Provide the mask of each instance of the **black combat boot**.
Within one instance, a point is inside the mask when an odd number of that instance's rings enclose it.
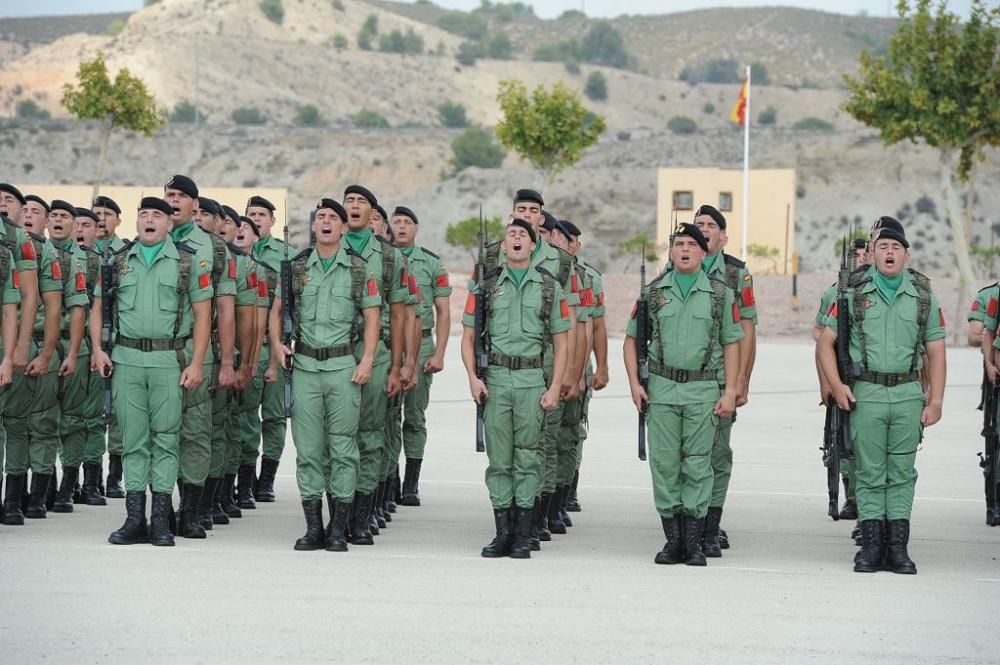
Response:
[[[552,535],[548,528],[547,517],[548,502],[552,495],[542,495],[536,498],[534,511],[535,517],[535,532],[537,537],[540,542],[548,542],[552,540]]]
[[[494,514],[496,530],[496,534],[493,540],[481,550],[481,556],[487,558],[496,558],[508,556],[510,554],[513,535],[513,523],[514,512],[512,508],[507,508],[503,509],[494,509]]]
[[[204,487],[184,483],[181,492],[181,502],[176,534],[184,538],[203,539],[207,537],[205,530],[198,521],[198,505]],[[156,494],[154,494],[154,510],[155,506]]]
[[[27,476],[24,474],[13,475],[9,474],[6,477],[6,482],[3,506],[3,517],[2,524],[10,526],[17,526],[24,525],[24,515],[22,511],[22,496]]]
[[[373,503],[373,514],[377,528],[382,529],[386,528],[391,518],[387,519],[384,510],[384,505],[385,495],[387,490],[385,481],[383,479],[377,486],[375,495],[375,499]]]
[[[725,550],[730,548],[730,544],[727,532],[720,527],[719,536],[720,548]]]
[[[679,563],[683,560],[682,530],[682,524],[680,514],[678,513],[669,518],[661,516],[661,523],[666,540],[665,544],[660,552],[656,554],[654,561],[657,564],[664,564],[671,565]]]
[[[223,492],[225,488],[225,482],[224,478],[209,479],[214,483],[211,515],[213,523],[219,525],[228,525],[230,520],[222,505],[223,499]],[[231,493],[228,500],[232,501]]]
[[[531,550],[530,539],[534,524],[533,516],[534,512],[533,508],[525,508],[517,507],[515,510],[515,525],[514,536],[510,548],[510,558],[525,559],[530,558],[531,554]]]
[[[582,509],[578,499],[577,493],[579,478],[579,469],[575,473],[574,478],[570,487],[570,493],[566,503],[566,512],[581,512]]]
[[[46,517],[47,510],[46,505],[46,495],[51,482],[52,474],[44,474],[32,473],[30,487],[30,492],[27,506],[24,512],[25,517],[31,519],[42,519]]]
[[[152,497],[152,502],[149,531],[149,542],[155,546],[175,546],[175,540],[174,535],[169,528],[168,520],[172,507],[172,494],[153,492]],[[201,529],[202,538],[205,532]]]
[[[567,534],[566,526],[561,517],[560,510],[560,488],[557,487],[555,493],[551,495],[547,507],[547,517],[548,527],[551,534]]]
[[[566,527],[570,527],[574,526],[566,508],[567,502],[569,497],[570,489],[570,485],[564,485],[557,489],[557,494],[555,495],[559,500],[559,514],[563,523]]]
[[[72,466],[64,466],[62,481],[59,485],[59,490],[56,494],[56,499],[52,506],[52,512],[57,513],[69,513],[73,512],[73,491],[76,486],[76,480],[80,473],[80,467]]]
[[[908,556],[907,548],[910,532],[910,520],[899,520],[889,520],[888,525],[888,545],[886,559],[886,565],[890,571],[900,574],[917,574],[915,563]]]
[[[217,479],[206,478],[204,486],[199,496],[199,500],[197,508],[197,518],[198,522],[206,531],[213,530],[214,522],[212,512],[212,508],[214,500],[214,493],[217,483]]]
[[[855,526],[852,530],[851,534],[851,538],[854,542],[856,546],[860,547],[862,546],[861,525],[861,521],[856,521]]]
[[[267,457],[262,457],[260,473],[257,483],[255,493],[255,498],[257,502],[262,502],[266,503],[275,501],[274,482],[279,462]]]
[[[256,502],[253,489],[255,481],[255,465],[251,464],[245,464],[239,466],[238,473],[238,507],[243,510],[252,509],[256,509]]]
[[[380,535],[380,530],[374,514],[374,506],[376,498],[375,492],[373,491],[371,498],[368,515],[368,528],[373,537]]]
[[[396,511],[398,502],[401,500],[402,488],[399,470],[399,465],[397,464],[391,478],[390,485],[390,494],[387,503],[387,512],[394,514]]]
[[[372,494],[366,494],[356,493],[354,497],[351,524],[351,543],[357,545],[374,545],[374,539],[369,527],[369,520],[368,520],[372,498]]]
[[[883,558],[884,528],[884,520],[877,520],[865,520],[860,523],[861,529],[862,544],[861,548],[857,553],[854,560],[854,572],[873,573],[881,569]]]
[[[108,542],[117,545],[129,545],[149,542],[149,536],[147,528],[146,511],[146,491],[140,492],[127,492],[125,499],[125,505],[127,514],[126,519],[121,528],[109,535]]]
[[[323,548],[325,543],[322,506],[322,499],[318,498],[301,501],[306,523],[306,534],[295,541],[294,550],[299,551],[315,551]]]
[[[331,516],[325,532],[325,550],[332,552],[348,552],[348,545],[346,531],[351,514],[352,506],[350,502],[338,501],[329,495],[327,495],[328,508]]]
[[[422,459],[408,458],[407,456],[406,461],[405,474],[402,486],[402,494],[399,501],[400,505],[409,506],[420,506],[421,504],[419,493],[419,479],[422,462]]]
[[[685,563],[689,566],[703,566],[707,565],[706,557],[702,551],[701,546],[702,537],[704,530],[705,519],[688,516],[684,516],[684,525]]]
[[[54,511],[54,507],[55,501],[58,495],[58,490],[59,486],[56,471],[54,468],[50,476],[50,481],[45,493],[45,506],[48,511]]]
[[[122,485],[123,473],[122,456],[115,454],[109,454],[109,468],[108,472],[106,492],[105,496],[108,498],[125,498],[126,494]]]
[[[105,497],[100,494],[99,487],[100,483],[101,467],[99,463],[86,463],[83,465],[84,479],[81,492],[83,503],[90,506],[105,506],[107,503]]]
[[[225,474],[219,492],[218,499],[221,505],[221,509],[228,518],[242,518],[242,512],[234,499],[235,491],[235,474]]]
[[[705,556],[711,558],[717,558],[723,556],[719,542],[719,526],[722,514],[722,507],[715,508],[709,507],[705,522],[702,549]]]
[[[848,478],[845,476],[842,480],[843,484],[845,498],[845,502],[841,508],[839,514],[839,519],[852,520],[856,520],[858,517],[856,500],[848,498],[850,497],[849,490],[850,484]]]

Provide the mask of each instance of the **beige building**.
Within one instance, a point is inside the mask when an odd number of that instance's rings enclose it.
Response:
[[[795,171],[791,169],[762,169],[750,171],[749,190],[748,247],[758,246],[759,252],[748,252],[748,257],[741,257],[743,205],[743,171],[712,168],[668,168],[658,170],[657,229],[658,253],[665,264],[667,254],[666,244],[673,226],[673,210],[680,222],[690,222],[696,209],[703,204],[713,205],[723,212],[727,221],[727,253],[746,260],[754,274],[791,274],[793,268],[795,212]]]
[[[281,238],[285,221],[285,203],[287,199],[287,188],[260,188],[206,187],[199,186],[199,193],[236,209],[240,214],[244,213],[247,200],[253,195],[262,195],[276,205],[275,217],[276,221],[271,234]],[[117,233],[122,238],[134,238],[136,234],[135,224],[138,206],[143,196],[163,196],[163,184],[146,186],[101,186],[99,194],[112,198],[121,208],[121,225]],[[33,185],[15,184],[24,195],[35,194],[46,200],[61,199],[80,207],[90,207],[92,185]]]

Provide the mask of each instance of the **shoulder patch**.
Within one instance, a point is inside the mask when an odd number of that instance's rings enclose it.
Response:
[[[742,268],[746,267],[746,263],[726,253],[723,252],[724,262],[728,265],[734,266],[738,268]]]

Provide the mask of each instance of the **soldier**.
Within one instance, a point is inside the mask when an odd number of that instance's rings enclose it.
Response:
[[[111,544],[133,544],[147,541],[158,546],[174,546],[174,539],[168,525],[173,487],[178,478],[180,462],[180,438],[184,393],[194,390],[205,380],[204,367],[211,337],[212,277],[208,263],[202,266],[197,249],[171,240],[168,232],[176,210],[170,202],[154,197],[144,197],[138,209],[137,242],[114,257],[114,283],[101,283],[97,290],[90,320],[92,369],[106,377],[114,368],[114,401],[123,433],[127,517],[122,527],[108,536]],[[111,358],[101,348],[101,300],[104,293],[116,303],[115,340]],[[147,484],[153,488],[148,534],[146,515]],[[187,354],[188,340],[194,340]]]
[[[29,240],[25,232],[16,223],[26,199],[16,187],[7,183],[0,183],[0,244],[10,252],[11,283],[18,291],[18,297],[4,293],[3,304],[13,304],[20,300],[19,312],[20,321],[15,332],[13,346],[9,345],[10,339],[4,337],[6,353],[10,354],[14,373],[12,381],[0,397],[0,407],[6,412],[5,402],[14,391],[13,383],[24,384],[24,373],[32,343],[32,331],[39,302],[38,279],[38,267],[34,245]],[[24,516],[21,511],[22,495],[27,486],[26,463],[22,462],[20,469],[13,468],[0,452],[0,461],[4,461],[7,478],[7,491],[5,495],[3,524],[8,525],[23,525]],[[10,434],[5,431],[7,423],[4,417],[0,430],[5,446]]]
[[[361,408],[361,386],[370,380],[378,342],[380,297],[377,282],[363,258],[341,242],[348,213],[335,199],[323,198],[317,206],[312,227],[317,243],[296,256],[292,263],[294,347],[282,344],[280,313],[284,293],[279,287],[271,314],[271,345],[278,364],[290,372],[294,350],[292,434],[296,452],[296,476],[307,527],[306,534],[295,542],[294,550],[347,551],[346,529],[359,471],[360,456],[356,436]],[[331,522],[323,533],[322,496],[326,492]],[[363,341],[360,360],[354,359],[357,342]]]
[[[186,538],[205,538],[206,525],[211,530],[210,507],[202,499],[211,464],[212,452],[212,389],[216,383],[214,373],[217,354],[221,363],[218,380],[224,388],[231,385],[234,377],[233,362],[235,306],[235,264],[230,259],[224,242],[200,228],[193,220],[200,196],[197,186],[191,179],[183,175],[174,175],[164,187],[164,198],[174,209],[170,234],[173,243],[183,243],[197,252],[195,258],[199,271],[209,271],[213,299],[210,308],[214,336],[208,352],[202,357],[204,380],[183,393],[183,412],[179,443],[180,518],[177,523],[177,533]],[[193,357],[193,341],[189,341],[184,355],[188,358]]]
[[[429,401],[429,394],[434,375],[443,369],[450,328],[450,300],[451,290],[448,272],[437,255],[416,243],[419,226],[418,218],[412,210],[403,206],[396,206],[391,223],[399,246],[409,262],[410,273],[415,280],[421,294],[420,317],[421,327],[416,388],[405,395],[402,434],[406,463],[400,503],[407,506],[420,506],[419,480],[427,437],[425,414]]]
[[[744,406],[748,400],[749,383],[755,358],[757,314],[751,273],[743,262],[723,252],[725,242],[726,220],[723,214],[711,205],[703,205],[696,211],[694,222],[708,242],[708,255],[704,260],[702,268],[708,276],[723,281],[730,289],[740,311],[740,325],[744,334],[739,343],[739,367],[736,404],[737,408]],[[713,485],[709,508],[705,522],[705,537],[704,548],[707,557],[721,557],[721,550],[729,547],[728,536],[719,528],[732,472],[731,432],[736,413],[721,418],[712,452]]]
[[[13,379],[13,356],[17,341],[19,292],[17,288],[17,274],[13,252],[10,244],[5,241],[0,241],[0,305],[0,414],[8,397],[8,389]],[[6,525],[23,525],[23,515],[20,508],[25,476],[8,474],[3,502],[2,523]],[[4,446],[0,444],[0,469],[4,461]],[[4,433],[0,427],[0,437]]]
[[[486,450],[489,461],[486,473],[486,482],[493,508],[496,536],[482,551],[482,557],[530,558],[531,548],[530,539],[535,535],[537,502],[539,494],[541,457],[538,452],[544,411],[553,411],[560,401],[561,381],[567,362],[567,334],[571,327],[570,308],[557,279],[547,270],[532,260],[538,241],[533,225],[522,219],[516,218],[506,227],[498,273],[488,270],[481,275],[469,295],[463,318],[462,358],[466,368],[472,397],[478,404],[485,400]],[[475,350],[475,314],[478,298],[488,298],[489,367],[482,378],[476,375]],[[543,359],[549,338],[552,345],[553,368],[547,383]]]
[[[121,251],[126,244],[116,233],[120,220],[121,209],[114,200],[106,196],[99,196],[94,199],[91,209],[98,217],[98,232],[95,246],[98,252],[102,254],[107,246],[114,253]],[[107,438],[107,447],[109,457],[107,487],[105,493],[106,498],[125,498],[125,492],[122,483],[123,475],[122,462],[123,446],[120,427],[114,412],[108,425]]]
[[[884,565],[895,573],[916,574],[916,566],[907,554],[911,511],[917,474],[913,464],[925,429],[940,420],[946,371],[944,315],[926,277],[906,268],[909,244],[899,223],[889,218],[893,224],[883,225],[875,235],[873,264],[847,293],[852,311],[850,337],[850,362],[859,369],[848,386],[839,379],[835,349],[837,334],[837,304],[830,308],[817,350],[824,373],[840,408],[851,411],[850,424],[856,458],[856,493],[863,545],[855,558],[854,572],[876,572]],[[929,384],[926,395],[919,378],[923,368]],[[924,352],[929,360],[924,367]]]
[[[352,544],[369,545],[374,543],[369,523],[369,517],[382,468],[388,400],[394,399],[401,389],[401,372],[406,333],[406,304],[409,297],[409,282],[406,276],[402,254],[388,242],[374,235],[370,226],[371,211],[378,203],[373,194],[362,185],[350,185],[344,191],[344,201],[348,230],[344,236],[347,245],[366,260],[368,268],[379,282],[379,290],[388,306],[382,308],[380,319],[382,343],[377,345],[371,380],[362,387],[360,420],[357,435],[360,464],[351,524]],[[359,363],[361,349],[354,352]],[[387,337],[390,347],[384,346]]]
[[[283,411],[283,370],[270,359],[267,346],[269,335],[267,330],[259,330],[258,334],[262,345],[258,367],[260,387],[260,416],[257,415],[256,406],[247,411],[248,435],[261,444],[260,478],[253,484],[256,462],[242,464],[240,470],[240,495],[239,504],[241,508],[255,508],[254,501],[271,502],[275,501],[274,480],[284,446],[287,426]],[[270,235],[275,221],[273,203],[261,196],[252,196],[247,203],[245,213],[257,226],[261,238],[254,244],[252,256],[264,266],[269,300],[272,307],[278,276],[275,271],[286,254],[284,242]],[[287,250],[288,255],[293,256],[299,251],[290,245]]]
[[[649,310],[649,385],[645,389],[639,381],[636,343],[637,325],[634,311],[627,327],[624,354],[633,403],[641,410],[648,406],[650,464],[656,507],[667,542],[654,559],[659,564],[707,565],[700,545],[713,488],[712,454],[721,420],[734,413],[738,382],[739,352],[736,343],[743,338],[739,309],[727,284],[699,269],[711,245],[694,224],[679,224],[670,240],[670,267],[647,287]],[[720,372],[724,372],[724,389],[719,389]]]
[[[32,256],[39,256],[38,291],[39,305],[29,333],[32,339],[31,358],[22,375],[15,376],[5,408],[4,419],[7,436],[7,472],[19,475],[26,472],[29,464],[32,472],[30,496],[23,516],[30,518],[45,518],[47,510],[54,505],[56,486],[54,476],[54,468],[58,446],[58,424],[59,370],[63,359],[59,356],[63,282],[60,263],[54,246],[43,236],[48,206],[39,197],[24,197],[24,209],[17,212],[30,240]],[[22,310],[22,330],[25,315]]]

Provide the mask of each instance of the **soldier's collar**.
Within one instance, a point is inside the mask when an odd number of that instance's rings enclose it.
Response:
[[[542,281],[542,277],[540,272],[536,270],[534,265],[529,264],[522,282],[533,281]],[[498,281],[505,279],[507,279],[513,282],[514,280],[509,271],[510,269],[508,265],[505,262]]]
[[[698,269],[696,279],[692,286],[692,290],[707,291],[712,291],[710,280],[703,270]],[[676,278],[677,270],[671,270],[661,275],[660,279],[661,285],[668,285],[672,287],[677,285]]]
[[[342,240],[336,253],[331,257],[333,260],[333,264],[337,264],[350,266],[350,260],[349,260],[346,248],[346,242]],[[307,258],[306,266],[309,267],[323,260],[320,256],[318,250],[314,248],[310,253],[308,260]]]

